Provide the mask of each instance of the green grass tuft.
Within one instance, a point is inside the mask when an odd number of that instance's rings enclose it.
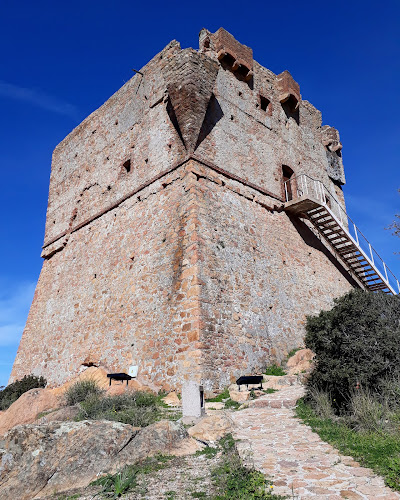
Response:
[[[283,369],[283,368],[275,364],[272,365],[266,368],[265,374],[267,375],[278,376],[282,376],[286,375],[286,373]]]
[[[66,389],[64,393],[65,403],[68,406],[72,406],[78,403],[80,403],[91,397],[98,397],[103,394],[104,391],[99,387],[96,381],[91,379],[85,380],[79,380]]]
[[[229,434],[218,442],[220,448],[224,450],[220,463],[212,470],[212,480],[215,490],[212,500],[263,500],[272,499],[276,500],[286,498],[278,495],[274,495],[272,482],[266,479],[263,474],[253,468],[245,467],[236,449],[235,442],[232,436]]]
[[[299,347],[292,349],[287,355],[286,359],[288,360],[289,359],[293,356],[300,350],[302,349],[302,347]]]
[[[159,454],[148,458],[142,462],[131,466],[126,466],[114,475],[109,474],[98,479],[91,484],[91,486],[98,485],[102,487],[100,494],[107,498],[117,499],[129,491],[135,489],[138,483],[138,476],[141,474],[151,474],[168,466],[168,462],[174,457]],[[168,498],[174,498],[172,495]]]
[[[399,432],[393,433],[379,431],[358,431],[347,424],[343,419],[335,418],[323,418],[317,415],[314,409],[302,399],[300,399],[296,411],[298,416],[318,434],[322,439],[335,447],[343,454],[352,456],[355,460],[359,462],[364,466],[371,468],[385,479],[386,484],[390,487],[400,491],[400,436]]]
[[[230,397],[229,389],[227,387],[222,393],[213,398],[210,398],[205,401],[209,402],[222,402]]]

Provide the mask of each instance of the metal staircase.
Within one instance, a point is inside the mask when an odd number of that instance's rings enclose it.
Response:
[[[336,198],[327,189],[321,181],[312,178],[306,174],[301,174],[284,182],[286,202],[284,207],[287,212],[309,220],[349,270],[367,290],[380,291],[394,295],[400,293],[400,285],[398,280],[347,214]]]

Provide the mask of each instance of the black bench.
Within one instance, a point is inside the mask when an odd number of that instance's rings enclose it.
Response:
[[[126,380],[126,384],[128,385],[129,379],[130,381],[133,377],[125,373],[113,373],[111,374],[107,374],[107,376],[109,379],[109,384],[111,387],[111,382],[113,379],[116,380],[122,381]]]
[[[239,392],[240,390],[240,386],[243,385],[247,385],[247,390],[249,384],[260,384],[260,389],[263,389],[262,384],[263,378],[262,374],[261,376],[256,375],[258,376],[243,376],[239,377],[236,381],[236,383],[239,387]]]

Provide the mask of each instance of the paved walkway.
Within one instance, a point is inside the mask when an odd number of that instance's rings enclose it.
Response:
[[[310,498],[328,500],[358,499],[391,500],[400,499],[400,495],[385,487],[383,479],[375,475],[372,470],[362,467],[350,457],[340,455],[338,451],[323,441],[298,419],[294,417],[293,408],[297,399],[303,395],[303,386],[293,386],[251,402],[251,408],[232,413],[235,426],[234,438],[242,440],[239,444],[239,452],[242,458],[274,481],[274,493],[288,495],[290,499],[301,500]]]

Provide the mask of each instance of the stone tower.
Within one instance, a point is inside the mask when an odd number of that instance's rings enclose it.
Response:
[[[28,373],[46,376],[50,384],[61,384],[87,366],[100,365],[111,371],[126,371],[131,364],[139,365],[139,380],[167,390],[179,386],[188,377],[202,382],[207,392],[225,386],[238,376],[257,372],[303,342],[305,316],[331,306],[334,299],[358,284],[311,225],[283,210],[286,199],[284,181],[303,172],[327,185],[339,205],[345,205],[341,186],[345,183],[338,132],[321,124],[321,113],[301,97],[299,86],[287,70],[277,76],[254,61],[252,50],[221,28],[214,34],[202,29],[199,50],[183,49],[173,40],[102,106],[79,125],[55,148],[52,164],[41,274],[11,375],[11,381]]]

